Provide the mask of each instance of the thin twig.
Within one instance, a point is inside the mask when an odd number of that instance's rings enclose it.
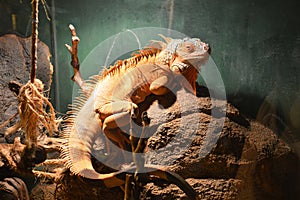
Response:
[[[132,122],[132,118],[130,121],[130,131],[129,129],[130,137],[131,147],[133,159],[134,162],[136,167],[136,170],[134,174],[134,179],[135,185],[134,190],[131,186],[131,182],[130,181],[126,179],[125,191],[125,195],[124,199],[127,200],[129,194],[129,190],[133,190],[134,192],[134,198],[139,198],[140,194],[140,187],[142,187],[141,176],[141,174],[144,170],[145,161],[143,155],[141,155],[145,147],[145,130],[146,126],[148,126],[150,122],[150,120],[147,115],[147,112],[143,112],[141,116],[142,118],[142,126],[143,124],[142,131],[140,136],[141,137],[136,140],[137,139],[133,137]]]
[[[62,165],[67,161],[64,159],[50,159],[46,160],[43,162],[37,165],[38,166],[42,166],[57,165]]]
[[[132,175],[130,174],[126,174],[125,181],[124,196],[124,200],[130,200],[131,198],[131,192],[132,188],[131,181]]]
[[[54,181],[59,177],[59,174],[57,173],[46,172],[34,170],[32,170],[33,174],[36,176],[42,178],[40,177],[44,178]]]
[[[48,6],[46,1],[45,0],[41,0],[43,6],[46,16],[47,20],[51,21],[51,17],[52,18],[49,13],[49,6]]]

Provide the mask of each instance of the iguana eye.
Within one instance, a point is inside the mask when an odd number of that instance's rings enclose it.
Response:
[[[186,49],[186,51],[190,53],[194,51],[194,46],[191,44],[186,44],[184,48]]]

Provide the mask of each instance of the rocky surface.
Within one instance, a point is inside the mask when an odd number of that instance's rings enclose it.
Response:
[[[162,109],[157,105],[153,105],[148,112],[151,121],[148,133],[153,135],[148,141],[145,155],[147,163],[168,165],[169,170],[177,173],[185,179],[198,193],[201,199],[293,199],[299,198],[298,189],[298,158],[292,149],[280,139],[269,129],[254,121],[248,120],[241,115],[238,110],[226,102],[219,100],[212,104],[211,98],[205,97],[194,97],[182,90],[177,93],[180,100],[168,109]],[[123,191],[119,188],[107,189],[97,183],[84,180],[75,176],[70,176],[66,171],[58,182],[43,177],[28,188],[33,188],[30,192],[30,199],[97,199],[101,198],[114,199],[123,199]],[[155,182],[144,185],[140,199],[187,199],[186,195],[175,185],[160,181]],[[227,112],[222,113],[225,107]]]
[[[153,135],[148,142],[148,162],[157,164],[162,162],[169,165],[169,169],[179,174],[190,181],[203,199],[295,199],[297,196],[297,186],[298,158],[294,151],[285,143],[276,136],[271,130],[256,122],[248,120],[241,115],[237,109],[221,100],[216,100],[212,103],[211,99],[207,97],[200,97],[193,101],[193,96],[183,91],[178,91],[178,97],[180,100],[167,110],[162,110],[157,106],[152,107],[149,111],[149,115],[158,125],[157,132]],[[169,186],[164,189],[150,184],[146,186],[145,193],[152,198],[157,199],[176,199],[180,198],[180,193],[176,187]],[[186,141],[189,145],[181,145]],[[226,108],[226,114],[221,112]],[[179,127],[183,127],[182,131]],[[180,133],[180,137],[176,135]]]
[[[28,82],[30,78],[31,58],[31,38],[25,38],[12,34],[8,34],[0,37],[0,125],[17,113],[18,101],[14,93],[9,89],[9,82],[13,81],[22,84],[24,84]],[[23,162],[22,157],[23,159],[25,145],[21,144],[20,139],[14,140],[14,137],[21,135],[18,133],[11,138],[7,138],[13,144],[7,144],[3,136],[6,128],[12,126],[20,118],[17,116],[6,126],[0,130],[0,199],[29,199],[27,187],[32,185],[33,181],[29,180],[28,170],[31,166],[30,163]],[[50,62],[50,52],[48,47],[43,42],[39,41],[38,43],[37,78],[43,81],[45,87],[45,91],[49,94],[52,78],[53,68]],[[45,160],[45,152],[44,156],[41,160]],[[26,182],[27,186],[23,183]],[[36,156],[37,159],[40,156]]]
[[[0,37],[0,103],[0,124],[1,124],[8,119],[17,112],[17,104],[18,102],[16,96],[9,90],[8,83],[11,81],[16,81],[22,84],[24,84],[28,82],[30,78],[31,58],[31,38],[24,38],[17,36],[13,34],[8,34]],[[45,91],[49,92],[50,87],[52,79],[53,68],[50,62],[50,52],[48,46],[43,43],[44,42],[38,41],[38,51],[37,72],[36,76],[43,82],[45,87]],[[2,134],[4,130],[0,130]]]
[[[215,200],[226,199],[236,199],[237,194],[238,194],[241,183],[241,181],[236,179],[217,179],[219,180],[211,179],[197,179],[191,178],[186,180],[196,191],[199,191],[199,195],[201,199],[211,200],[211,199]],[[177,186],[172,184],[167,186],[150,183],[146,187],[142,196],[142,199],[150,199],[148,200],[155,199],[188,199],[183,192],[179,190]]]
[[[148,111],[151,121],[147,134],[154,134],[148,141],[145,155],[147,163],[168,165],[170,170],[179,174],[197,191],[201,199],[295,199],[299,197],[297,193],[297,184],[298,158],[292,149],[275,135],[271,130],[254,121],[249,120],[242,116],[236,108],[222,100],[212,100],[205,96],[197,98],[181,89],[178,93],[176,103],[167,109],[162,109],[156,104],[152,105]],[[62,190],[56,194],[64,198],[86,197],[90,199],[105,198],[111,198],[114,193],[114,199],[123,199],[123,191],[117,187],[112,190],[102,189],[98,186],[79,180],[74,177],[65,178],[66,183],[60,184]],[[187,199],[184,193],[175,185],[159,181],[147,184],[143,189],[141,199]]]

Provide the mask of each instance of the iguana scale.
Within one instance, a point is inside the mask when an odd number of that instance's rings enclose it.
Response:
[[[127,138],[115,130],[120,126],[124,126],[128,124],[131,117],[134,117],[138,111],[137,104],[143,102],[148,95],[152,94],[159,95],[163,95],[168,92],[177,84],[181,84],[189,90],[195,93],[195,84],[200,67],[207,61],[210,49],[207,44],[196,38],[172,39],[164,36],[165,42],[159,41],[152,42],[151,46],[146,47],[130,58],[125,60],[116,62],[116,64],[105,70],[88,81],[84,83],[87,90],[75,102],[69,116],[67,125],[64,131],[67,141],[63,148],[63,158],[67,160],[66,165],[70,170],[73,173],[89,179],[93,179],[102,180],[106,186],[110,188],[124,184],[124,174],[129,171],[134,171],[134,167],[122,171],[106,174],[101,174],[95,171],[92,165],[91,158],[91,153],[92,145],[96,136],[102,132],[110,139],[114,141],[121,147],[127,142]],[[145,165],[145,168],[154,170],[150,174],[158,175],[163,178],[170,180],[176,176],[170,172],[166,172],[156,166]],[[186,182],[182,180],[182,190],[189,190]],[[188,84],[183,81],[177,82],[180,76],[187,80]]]

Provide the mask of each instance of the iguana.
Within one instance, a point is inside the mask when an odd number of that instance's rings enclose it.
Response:
[[[67,141],[63,148],[62,153],[63,158],[66,159],[66,166],[73,173],[89,179],[93,179],[102,180],[108,188],[119,186],[124,184],[124,174],[129,171],[134,171],[134,167],[122,171],[106,174],[101,174],[95,171],[92,165],[91,158],[91,149],[95,138],[100,132],[104,133],[106,137],[114,141],[121,147],[127,142],[126,137],[119,132],[115,131],[118,127],[127,125],[132,117],[136,116],[138,109],[137,104],[143,102],[148,95],[152,94],[159,95],[163,95],[170,91],[175,85],[179,84],[195,93],[196,88],[195,84],[200,67],[208,60],[210,48],[207,44],[196,38],[173,39],[168,37],[163,37],[166,42],[158,41],[153,41],[151,45],[144,48],[130,58],[121,61],[117,61],[115,65],[95,76],[89,81],[84,82],[86,90],[74,103],[64,131]],[[166,172],[156,166],[145,165],[145,167],[150,174],[158,175],[162,178],[171,180],[177,177],[170,172]],[[182,190],[189,190],[188,184],[182,179]],[[178,77],[185,77],[189,85],[182,80],[178,82]]]

